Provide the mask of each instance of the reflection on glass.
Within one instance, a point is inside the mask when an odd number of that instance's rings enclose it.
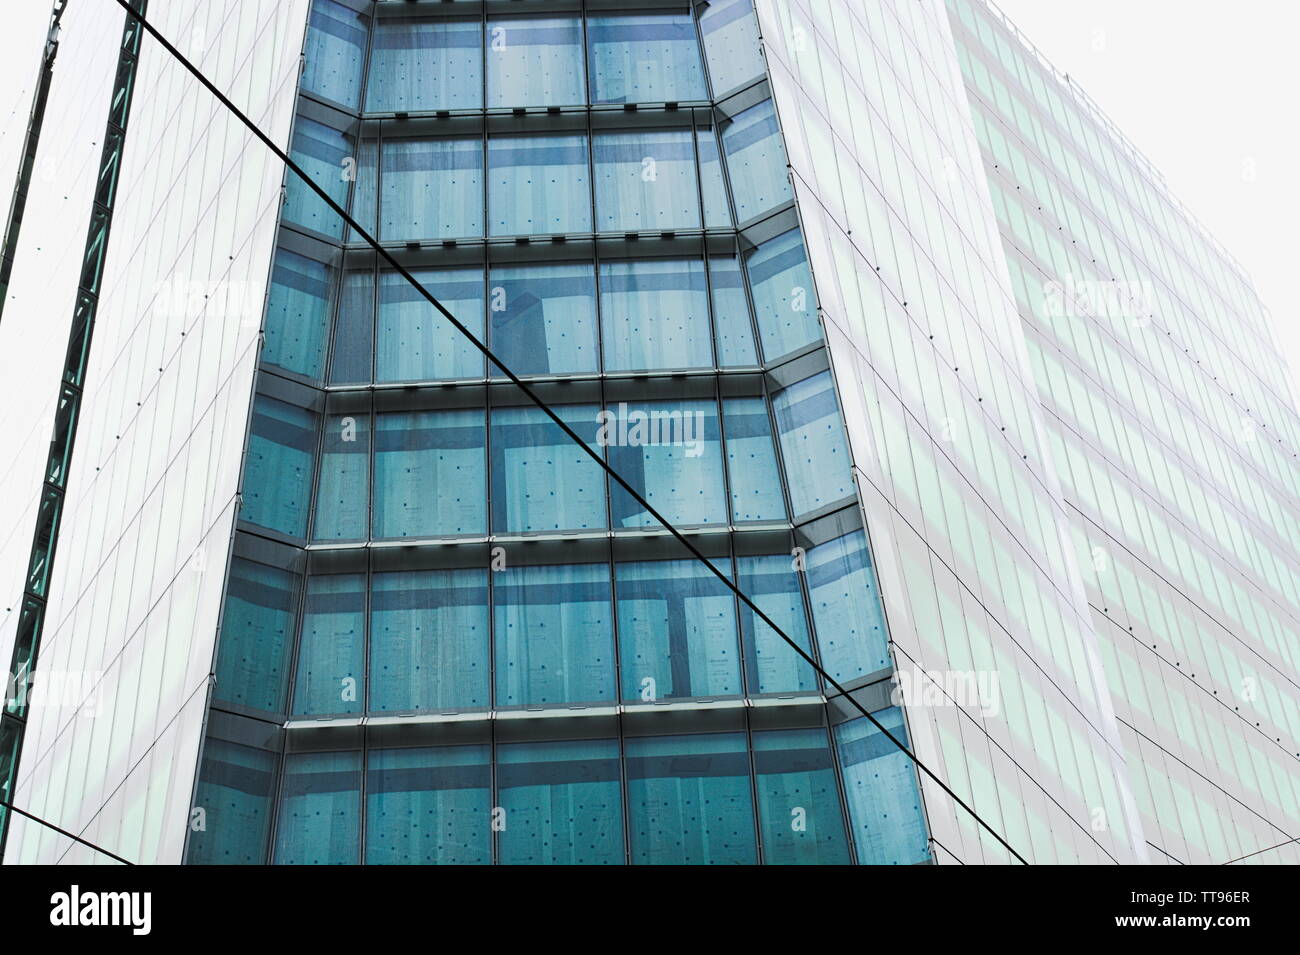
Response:
[[[497,748],[497,783],[505,824],[498,835],[499,861],[503,864],[621,864],[625,863],[618,741],[602,740],[499,744]]]
[[[366,864],[478,865],[491,863],[490,747],[479,745],[371,750],[367,756],[365,860]]]
[[[385,141],[382,149],[380,175],[380,238],[387,240],[415,240],[469,237],[483,235],[483,143],[479,137],[427,139],[397,139]]]
[[[484,364],[483,354],[398,272],[386,271],[380,274],[376,353],[376,379],[381,382],[397,382],[482,377]],[[484,292],[483,274],[480,269],[413,270],[412,276],[462,324],[481,341],[483,332]]]
[[[606,526],[604,471],[538,407],[523,406],[493,409],[491,421],[493,530],[498,533],[599,529]],[[555,406],[562,420],[596,449],[598,406]]]
[[[699,25],[715,100],[763,76],[766,69],[762,55],[757,21],[751,0],[715,0],[699,9]]]
[[[691,259],[654,259],[602,262],[600,268],[600,295],[606,371],[713,367],[708,315],[708,298],[703,261]]]
[[[722,142],[738,218],[743,223],[791,199],[792,194],[787,171],[787,161],[772,100],[765,101],[738,114],[722,128]]]
[[[595,267],[590,263],[498,266],[491,271],[489,295],[491,324],[490,347],[502,362],[518,375],[547,374],[565,374],[597,371],[599,364],[597,333]],[[498,378],[503,373],[494,365],[489,365],[489,373]]]
[[[324,362],[331,295],[332,271],[325,264],[282,249],[276,253],[266,309],[262,362],[315,380],[320,378]]]
[[[822,339],[821,331],[816,312],[816,303],[806,255],[800,233],[796,228],[761,245],[747,256],[746,264],[765,358],[770,362]]]
[[[294,713],[300,715],[334,715],[360,713],[363,705],[366,582],[363,574],[308,576],[295,680]]]
[[[657,865],[712,864],[748,865],[757,864],[749,759],[744,733],[626,739],[625,743],[628,783],[630,849],[633,863]]]
[[[532,235],[591,231],[591,201],[588,174],[587,140],[584,135],[552,136],[494,136],[488,140],[489,209],[491,235]]]
[[[277,781],[278,756],[274,753],[210,737],[205,742],[195,801],[195,805],[206,808],[205,827],[190,832],[185,862],[192,865],[261,865],[266,864],[272,805]]]
[[[357,141],[355,167],[351,170],[345,165],[343,173],[353,172],[355,179],[350,213],[353,219],[373,238],[379,238],[378,219],[378,184],[379,150],[378,140],[372,138],[364,138]],[[362,242],[361,233],[348,225],[347,233],[349,242]]]
[[[582,47],[582,24],[576,17],[529,17],[525,18],[491,18],[488,22],[487,51],[487,106],[492,107],[515,107],[580,105],[586,101]]]
[[[696,137],[700,168],[701,188],[704,210],[704,224],[706,228],[731,227],[732,219],[717,141],[713,128],[697,128]]]
[[[707,99],[694,22],[690,13],[655,13],[646,15],[594,16],[588,18],[589,65],[592,101],[596,103],[633,103],[694,101]]]
[[[496,707],[572,705],[612,701],[615,695],[613,630],[609,568],[605,563],[567,566],[519,566],[497,572],[492,579],[495,614]]]
[[[716,403],[710,400],[619,403],[603,410],[596,441],[607,448],[608,463],[665,519],[677,525],[697,525],[727,522],[729,511],[725,498],[722,458]],[[611,483],[611,507],[614,528],[659,526],[659,522],[621,487]]]
[[[690,130],[657,130],[642,132],[599,133],[594,138],[596,190],[597,230],[631,232],[700,227],[700,199],[697,187],[693,138]]]
[[[724,427],[726,434],[727,464],[731,487],[731,510],[733,522],[776,520],[784,520],[786,513],[766,402],[763,398],[727,399],[724,403]]]
[[[353,142],[345,134],[301,115],[295,122],[291,156],[313,182],[320,186],[336,203],[346,208],[349,183],[342,174],[346,160],[354,154]],[[344,222],[319,196],[296,175],[286,177],[282,220],[318,232],[335,239],[342,238]]]
[[[213,698],[219,702],[275,715],[284,712],[290,650],[295,630],[299,577],[287,571],[236,557],[231,562],[221,626],[220,647]]]
[[[371,603],[370,711],[375,712],[431,712],[485,709],[489,704],[488,620],[486,571],[472,570],[382,572],[373,575]]]
[[[375,282],[374,271],[346,271],[342,281],[339,310],[336,318],[332,351],[330,381],[334,384],[369,383],[372,379],[374,324],[374,302]]]
[[[251,431],[245,464],[243,501],[240,516],[242,520],[300,539],[305,536],[316,446],[317,415],[302,408],[260,395],[254,401]]]
[[[380,17],[375,22],[366,100],[368,112],[474,109],[482,106],[482,28],[480,20],[427,19]]]
[[[806,729],[760,731],[752,734],[761,831],[766,864],[848,865],[850,861],[834,768],[826,730]]]
[[[359,863],[361,753],[326,753],[290,754],[285,756],[276,835],[274,864],[350,865]]]
[[[324,423],[321,460],[314,513],[313,538],[317,540],[363,540],[368,536],[369,521],[370,427],[368,414],[326,416]]]
[[[741,601],[740,619],[745,649],[748,692],[752,695],[816,691],[817,673],[785,640]],[[798,573],[791,555],[738,557],[738,587],[805,652],[810,652],[807,621]]]
[[[749,304],[743,285],[743,277],[737,256],[709,255],[709,276],[714,316],[717,354],[719,367],[756,365],[758,361]]]
[[[304,66],[301,84],[303,90],[354,109],[359,102],[364,54],[368,43],[369,19],[332,0],[315,0],[312,5],[304,57]]]
[[[834,736],[842,770],[859,865],[881,864],[909,865],[929,860],[928,841],[914,769],[905,755],[864,717],[835,727]],[[892,735],[907,745],[907,736],[901,709],[890,708],[873,714]]]
[[[485,423],[482,410],[459,411],[392,413],[378,415],[375,439],[373,536],[377,538],[434,537],[486,533]]]
[[[860,530],[810,549],[807,556],[807,576],[814,624],[822,665],[834,679],[841,681],[873,673],[890,667],[887,635],[877,580],[869,556],[864,532]]]
[[[829,370],[792,385],[775,395],[773,405],[792,504],[796,515],[806,514],[852,495],[854,490],[847,443],[831,376]]]
[[[706,568],[694,560],[617,563],[616,584],[623,700],[646,702],[676,698],[734,696],[741,692],[734,594]]]

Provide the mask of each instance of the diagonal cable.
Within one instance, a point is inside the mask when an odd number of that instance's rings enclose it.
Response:
[[[1229,865],[1281,848],[1285,847],[1300,841],[1300,837],[1296,837],[1266,848],[1255,851],[1220,864],[1225,865]]]
[[[124,858],[85,839],[49,822],[6,801],[0,800],[0,807],[15,813],[50,829],[64,836],[105,855],[125,865],[135,865]]]
[[[116,0],[151,36],[293,172],[336,214],[492,363],[583,451],[737,597],[756,616],[768,626],[878,730],[1022,864],[1029,864],[1009,843],[828,673],[723,573],[671,523],[597,453],[540,397],[425,288],[366,230],[354,219],[283,150],[274,142],[141,14],[130,6],[128,0]]]

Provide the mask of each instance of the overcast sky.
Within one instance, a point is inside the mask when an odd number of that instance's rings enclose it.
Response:
[[[1287,0],[1000,0],[997,5],[1059,70],[1071,75],[1165,176],[1168,186],[1248,272],[1269,311],[1290,365],[1293,392],[1300,391],[1300,333],[1290,284],[1300,269],[1300,240],[1296,228],[1300,205],[1300,56],[1294,47],[1300,34],[1300,3]]]
[[[1059,69],[1071,75],[1165,175],[1169,186],[1252,275],[1287,352],[1293,385],[1300,380],[1300,331],[1289,285],[1300,266],[1300,242],[1295,225],[1300,217],[1300,56],[1294,48],[1300,29],[1300,3],[1295,0],[1001,0],[999,6]],[[0,42],[0,206],[7,207],[17,149],[23,134],[41,42],[50,7],[48,0],[9,1]],[[77,3],[109,3],[113,0],[72,0]]]

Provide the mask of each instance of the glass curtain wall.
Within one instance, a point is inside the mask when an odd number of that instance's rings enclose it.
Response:
[[[263,374],[244,474],[244,505],[228,597],[214,710],[277,728],[263,761],[278,782],[231,799],[268,816],[264,856],[275,863],[821,863],[928,859],[924,826],[901,839],[911,850],[888,860],[864,853],[854,832],[880,829],[869,792],[854,803],[818,675],[707,569],[671,543],[653,516],[307,189],[290,181],[266,315]],[[699,12],[567,8],[509,17],[454,8],[316,0],[292,149],[313,176],[512,371],[526,379],[586,445],[668,520],[706,535],[709,559],[839,680],[861,688],[890,676],[886,631],[809,268],[749,0],[713,3]],[[232,786],[244,749],[216,734],[203,764],[213,786]],[[193,838],[192,861],[231,859],[220,832]],[[322,721],[348,737],[303,751],[306,728]],[[769,702],[762,720],[745,715],[753,699]]]

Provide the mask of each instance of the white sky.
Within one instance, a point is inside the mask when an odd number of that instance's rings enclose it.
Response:
[[[994,0],[1004,13],[1059,70],[1070,75],[1165,176],[1168,186],[1248,272],[1271,316],[1290,366],[1293,394],[1300,391],[1300,326],[1289,288],[1300,267],[1300,233],[1300,56],[1294,47],[1300,32],[1300,4],[1292,0]]]
[[[1271,315],[1290,365],[1294,392],[1300,389],[1300,326],[1289,296],[1291,279],[1300,267],[1300,125],[1300,55],[1293,49],[1300,32],[1300,3],[1293,0],[1000,0],[999,5],[1057,68],[1071,75],[1165,175],[1169,186],[1250,273]],[[5,29],[0,35],[0,216],[7,208],[50,4],[48,0],[7,3]],[[110,3],[114,0],[71,0],[75,3]]]

